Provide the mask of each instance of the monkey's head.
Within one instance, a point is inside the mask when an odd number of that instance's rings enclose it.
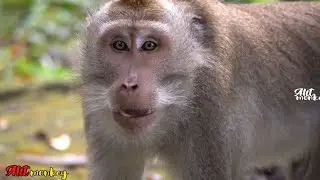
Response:
[[[82,96],[86,121],[99,121],[99,123],[86,122],[95,126],[103,126],[107,132],[123,132],[136,136],[142,133],[155,132],[165,120],[168,127],[182,115],[175,110],[189,106],[189,101],[193,94],[195,70],[200,67],[207,66],[206,50],[203,46],[204,30],[204,22],[189,5],[167,0],[116,0],[108,3],[88,17],[82,45],[82,58],[80,72],[83,85]]]

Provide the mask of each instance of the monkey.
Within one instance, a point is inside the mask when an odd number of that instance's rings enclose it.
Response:
[[[320,166],[319,150],[320,102],[317,98],[320,94],[320,2],[287,2],[249,5],[229,4],[214,0],[111,0],[89,15],[86,20],[83,33],[80,37],[80,58],[75,69],[79,76],[81,87],[80,91],[84,120],[84,127],[87,144],[89,180],[138,180],[143,176],[146,160],[158,156],[164,163],[173,180],[240,180],[250,171],[252,179],[260,174],[254,170],[274,166],[285,175],[282,179],[291,180],[301,175],[300,180],[317,180]],[[292,176],[288,167],[296,160],[310,155],[307,170],[301,174]]]

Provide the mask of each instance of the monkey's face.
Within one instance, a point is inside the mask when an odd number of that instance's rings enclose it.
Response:
[[[156,113],[160,107],[160,103],[166,98],[159,94],[159,82],[165,73],[167,63],[170,58],[170,51],[172,44],[170,35],[162,29],[159,29],[158,24],[135,23],[133,26],[128,22],[118,22],[116,26],[112,26],[105,29],[99,40],[98,45],[100,59],[108,68],[104,70],[111,76],[107,79],[109,102],[113,118],[122,128],[135,132],[151,125],[156,121]]]
[[[100,121],[105,121],[109,123],[109,126],[115,126],[126,132],[137,134],[155,128],[164,121],[169,121],[160,117],[168,117],[167,113],[171,112],[170,117],[179,118],[180,114],[172,114],[175,108],[186,107],[193,93],[193,83],[194,71],[199,65],[205,61],[201,54],[203,49],[196,38],[193,25],[192,17],[176,12],[170,17],[166,17],[171,20],[160,21],[140,19],[138,20],[131,17],[133,13],[128,13],[128,17],[104,22],[91,21],[87,29],[86,44],[84,44],[84,57],[82,69],[82,80],[86,82],[84,86],[85,88],[82,94],[84,101],[84,107],[85,114],[104,112],[105,117],[100,117]],[[174,18],[179,18],[175,22]]]

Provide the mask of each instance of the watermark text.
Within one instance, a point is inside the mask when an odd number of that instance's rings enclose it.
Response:
[[[62,180],[66,180],[68,175],[67,171],[65,170],[58,171],[51,167],[49,169],[43,170],[37,169],[39,170],[33,170],[27,165],[19,166],[21,165],[11,165],[6,167],[6,176],[28,176],[33,177],[37,176],[46,177],[53,177],[60,176]]]
[[[320,100],[320,96],[319,98],[314,92],[314,89],[312,88],[308,89],[304,88],[297,88],[299,89],[295,89],[294,91],[296,99],[297,100],[315,101]]]

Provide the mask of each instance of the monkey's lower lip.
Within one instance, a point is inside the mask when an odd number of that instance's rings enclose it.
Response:
[[[151,109],[120,109],[117,113],[122,116],[129,118],[137,118],[147,116],[153,113],[153,110]]]
[[[138,109],[140,110],[135,109],[135,110],[121,109],[116,112],[113,113],[114,120],[123,128],[129,131],[130,132],[135,134],[140,132],[145,128],[152,124],[154,124],[153,123],[155,119],[155,114],[153,109]]]

